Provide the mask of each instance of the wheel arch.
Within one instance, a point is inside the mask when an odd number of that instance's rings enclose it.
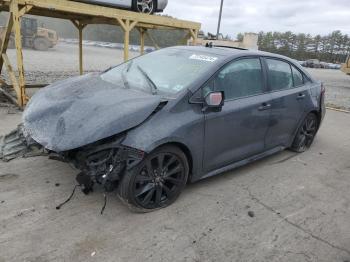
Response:
[[[317,125],[318,123],[317,129],[319,129],[321,121],[321,113],[319,111],[315,110],[311,110],[307,115],[313,113],[311,114],[315,114],[317,118],[318,122]]]
[[[303,123],[305,118],[311,113],[316,115],[318,121],[318,125],[317,130],[319,129],[321,121],[321,113],[315,109],[313,109],[309,111],[305,111],[305,113],[298,123],[296,129],[294,131],[290,141],[289,142],[289,147],[291,146],[299,129]]]
[[[190,150],[185,144],[178,142],[171,142],[166,145],[173,145],[181,149],[184,153],[187,159],[189,167],[189,174],[188,179],[189,181],[192,173],[193,167],[193,161],[192,154]]]
[[[188,181],[190,181],[193,168],[193,160],[192,153],[188,146],[187,146],[183,143],[176,141],[170,141],[157,145],[157,147],[153,148],[152,151],[164,146],[174,146],[178,148],[185,154],[188,164],[189,168],[189,172]]]

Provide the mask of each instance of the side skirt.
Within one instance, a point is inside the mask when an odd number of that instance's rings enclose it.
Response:
[[[277,153],[282,151],[287,148],[283,146],[278,146],[262,153],[258,154],[243,160],[230,164],[226,166],[210,172],[206,174],[199,179],[198,180],[204,179],[209,177],[214,176],[218,174],[223,173],[230,170],[235,169],[239,167],[243,166],[247,164],[266,157]]]

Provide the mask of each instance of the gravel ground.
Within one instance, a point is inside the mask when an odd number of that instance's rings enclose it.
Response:
[[[46,52],[27,49],[23,51],[25,71],[27,83],[34,84],[32,83],[41,84],[52,83],[58,80],[67,78],[71,76],[78,75],[78,46],[73,44],[59,43],[57,46]],[[350,76],[346,75],[339,70],[311,69],[307,69],[315,78],[324,82],[327,89],[326,96],[326,103],[331,106],[350,110]],[[121,50],[90,46],[84,46],[84,68],[85,72],[91,72],[102,71],[107,68],[122,62],[123,51]],[[9,59],[15,68],[16,63],[15,50],[8,50]],[[130,52],[130,57],[135,57],[139,53]],[[7,78],[6,73],[4,73],[6,80]],[[29,95],[33,92],[28,91]]]
[[[48,51],[39,51],[28,49],[23,49],[24,65],[27,83],[36,83],[43,84],[55,82],[55,81],[79,74],[79,67],[78,46],[73,44],[59,43],[58,45]],[[90,46],[83,46],[84,54],[83,60],[85,72],[95,72],[102,71],[110,67],[123,62],[123,51],[121,50]],[[16,67],[16,53],[14,49],[8,51],[9,60],[15,69]],[[137,56],[138,53],[129,51],[130,58]],[[5,71],[5,78],[7,78]]]
[[[325,83],[326,90],[326,101],[327,105],[344,109],[350,110],[350,76],[345,74],[339,70],[323,69],[314,69],[309,68],[307,69],[313,77]]]
[[[133,214],[119,201],[114,193],[108,195],[107,209],[100,215],[103,199],[102,193],[97,187],[94,193],[86,196],[79,190],[72,200],[60,210],[55,209],[56,205],[63,202],[72,192],[77,172],[67,164],[42,157],[15,160],[7,163],[0,163],[0,262],[94,261],[133,262],[145,261],[180,262],[236,261],[243,262],[341,262],[350,261],[350,175],[350,141],[349,132],[343,132],[350,129],[350,115],[329,110],[312,148],[301,155],[286,151],[227,173],[189,185],[177,201],[171,207],[147,214]],[[0,108],[0,135],[14,128],[20,120],[20,113],[11,114]]]

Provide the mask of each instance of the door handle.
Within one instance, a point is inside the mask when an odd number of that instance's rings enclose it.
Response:
[[[267,110],[271,108],[271,104],[267,103],[263,103],[258,109],[260,111],[262,111]]]
[[[305,98],[305,94],[301,93],[299,93],[297,97],[297,100],[304,99]]]

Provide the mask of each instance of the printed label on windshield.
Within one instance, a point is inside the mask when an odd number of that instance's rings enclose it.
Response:
[[[189,59],[198,60],[209,62],[214,62],[218,59],[217,57],[213,57],[204,55],[198,55],[194,54],[190,56]]]

